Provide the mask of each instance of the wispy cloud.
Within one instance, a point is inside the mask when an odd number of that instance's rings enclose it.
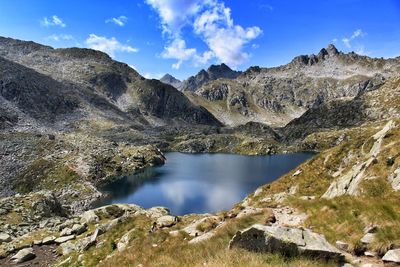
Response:
[[[162,58],[175,59],[178,61],[171,66],[178,69],[184,61],[190,61],[194,64],[205,64],[212,59],[216,59],[234,67],[241,64],[249,58],[250,54],[245,52],[246,44],[259,36],[263,32],[260,28],[256,26],[244,28],[240,25],[235,24],[231,16],[231,9],[225,6],[224,2],[217,0],[208,0],[204,1],[196,0],[145,0],[160,16],[163,34],[168,36],[168,41],[162,54]],[[195,48],[187,47],[186,41],[182,35],[182,29],[187,26],[191,27],[195,33],[206,43],[208,50],[200,52]]]
[[[88,47],[97,50],[104,52],[108,54],[112,57],[115,57],[115,53],[118,52],[126,52],[130,53],[134,52],[138,52],[138,49],[128,45],[122,44],[115,38],[114,37],[110,38],[108,38],[94,34],[90,34],[88,38],[87,38],[85,42]]]
[[[66,27],[66,25],[63,21],[62,19],[55,15],[54,15],[50,17],[44,17],[41,22],[42,25],[46,27],[57,26],[64,28]]]
[[[357,29],[357,30],[353,32],[353,33],[350,37],[346,37],[342,38],[342,41],[345,46],[349,49],[352,48],[352,41],[356,39],[357,38],[363,37],[368,33],[366,33],[361,29]]]
[[[119,26],[123,27],[128,22],[128,18],[125,16],[118,16],[120,17],[108,19],[104,22],[107,23],[112,23]]]
[[[270,12],[274,11],[274,7],[272,5],[266,4],[261,4],[259,7],[260,9],[270,11]]]
[[[147,79],[158,79],[163,78],[161,77],[165,74],[161,73],[145,73],[143,76]]]
[[[72,35],[66,34],[54,34],[49,36],[48,37],[47,35],[46,40],[50,40],[58,42],[59,41],[66,40],[64,41],[74,40],[74,37]]]

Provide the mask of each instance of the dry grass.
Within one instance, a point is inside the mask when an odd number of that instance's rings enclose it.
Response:
[[[239,249],[228,250],[228,245],[231,238],[238,230],[246,228],[255,223],[264,221],[266,214],[259,215],[238,219],[233,219],[227,222],[223,227],[219,228],[216,235],[209,240],[198,244],[187,244],[190,237],[182,233],[174,237],[168,234],[167,231],[160,231],[154,234],[147,233],[133,240],[128,249],[121,253],[117,253],[112,257],[99,264],[99,266],[137,266],[140,264],[147,266],[212,266],[218,267],[223,266],[335,266],[334,263],[320,262],[302,258],[289,259],[277,254],[255,253]]]

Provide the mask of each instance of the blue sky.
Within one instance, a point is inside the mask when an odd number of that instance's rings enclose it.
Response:
[[[342,51],[354,51],[374,57],[391,57],[400,56],[400,0],[338,0],[334,1],[296,0],[224,0],[108,0],[58,0],[0,0],[0,35],[26,40],[31,40],[56,47],[88,47],[101,50],[111,55],[114,59],[125,62],[147,77],[158,78],[165,73],[170,73],[178,78],[183,79],[212,64],[224,62],[236,69],[241,70],[256,65],[269,67],[284,64],[299,54],[317,53],[323,47],[332,42]]]

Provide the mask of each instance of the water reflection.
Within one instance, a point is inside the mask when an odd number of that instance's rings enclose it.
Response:
[[[180,215],[190,213],[214,212],[230,208],[259,186],[272,181],[294,168],[314,154],[308,153],[301,153],[267,156],[246,156],[227,154],[196,154],[166,153],[167,162],[164,166],[148,169],[141,173],[120,179],[103,189],[110,195],[100,201],[97,206],[114,203],[133,203],[148,208],[154,206],[166,206],[175,214]]]

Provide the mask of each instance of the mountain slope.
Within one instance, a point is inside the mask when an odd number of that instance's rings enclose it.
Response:
[[[357,55],[353,53],[345,54],[338,51],[333,45],[329,45],[326,49],[322,49],[317,55],[300,56],[295,58],[288,65],[272,68],[251,67],[235,79],[221,79],[209,82],[198,88],[194,94],[187,94],[192,101],[205,107],[224,124],[235,125],[242,124],[248,121],[256,121],[275,126],[283,126],[293,119],[298,117],[310,108],[318,106],[327,101],[345,98],[353,98],[364,93],[378,88],[389,78],[398,75],[400,68],[400,58],[390,59],[380,59]]]
[[[114,61],[106,54],[95,50],[76,48],[56,49],[31,42],[20,41],[8,38],[0,38],[0,56],[24,66],[30,68],[59,82],[71,84],[80,88],[90,103],[90,98],[86,92],[92,91],[91,95],[106,100],[105,106],[114,106],[133,121],[140,121],[145,124],[147,120],[150,125],[160,125],[172,122],[179,123],[200,124],[221,125],[209,112],[202,108],[194,105],[181,93],[171,86],[167,85],[155,80],[148,80],[144,78],[126,64]]]
[[[166,84],[168,84],[178,89],[181,87],[182,83],[182,82],[171,75],[170,74],[166,74],[159,80],[162,82]]]

